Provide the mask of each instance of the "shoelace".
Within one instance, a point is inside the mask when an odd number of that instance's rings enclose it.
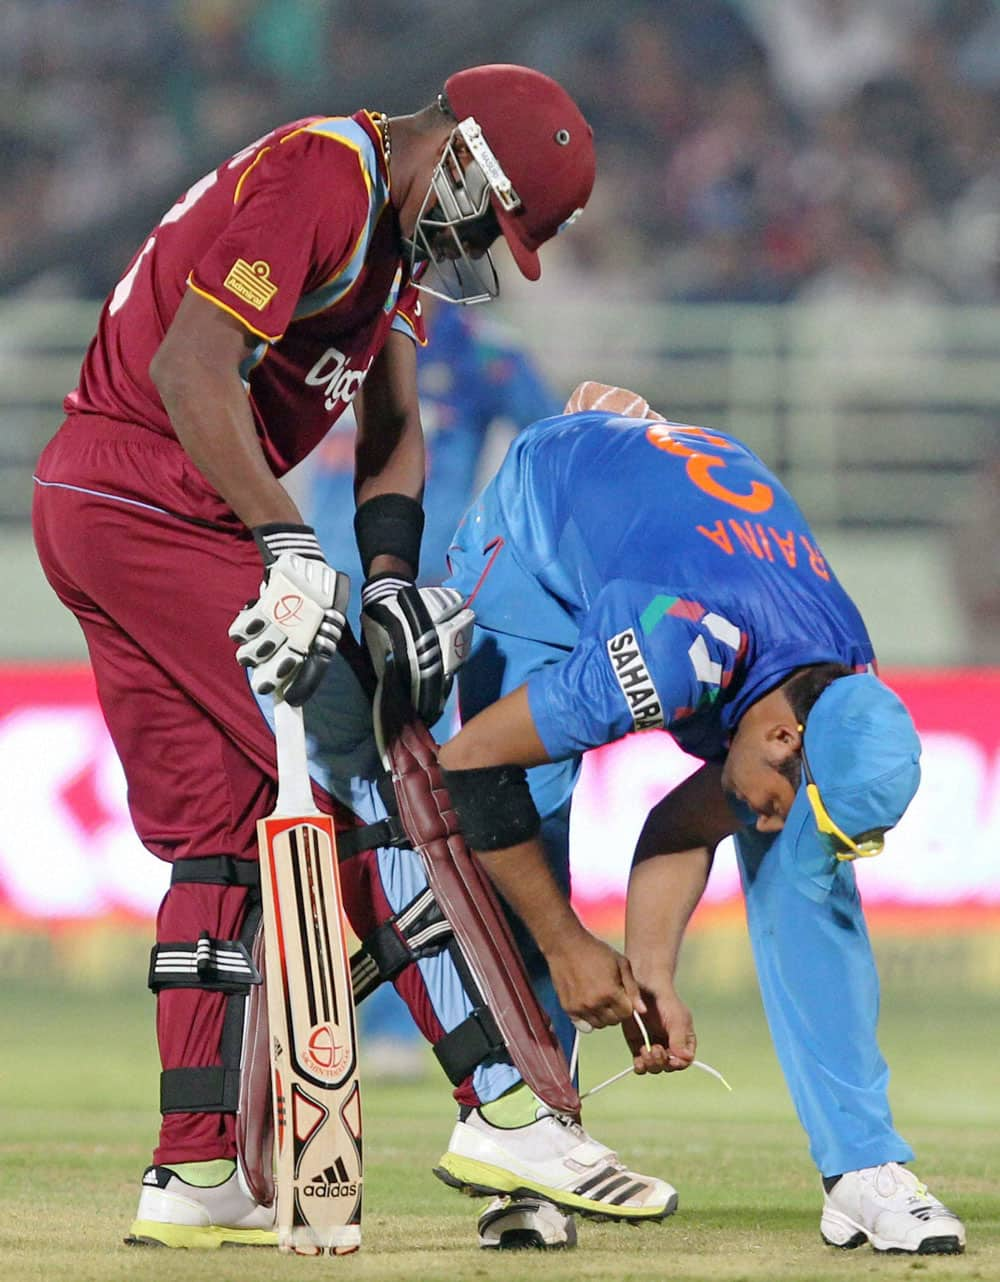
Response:
[[[632,1065],[584,1092],[580,1096],[581,1100],[592,1096],[636,1071]],[[692,1061],[691,1067],[698,1068],[716,1078],[731,1093],[732,1087],[720,1072],[706,1063],[696,1059]],[[578,1064],[581,1029],[577,1024],[570,1062],[570,1078],[574,1077]],[[650,1049],[651,1043],[645,1024],[637,1011],[633,1011],[632,1016],[636,1023],[642,1036],[646,1049]]]
[[[888,1171],[891,1175],[895,1185],[904,1189],[908,1189],[908,1201],[932,1201],[936,1200],[930,1195],[928,1187],[912,1173],[898,1163],[893,1162],[880,1164],[875,1170],[873,1182],[877,1188],[882,1171]]]

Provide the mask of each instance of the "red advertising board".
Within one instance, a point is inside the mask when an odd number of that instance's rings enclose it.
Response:
[[[30,666],[0,665],[0,784],[4,797],[0,844],[0,922],[52,924],[109,919],[149,919],[167,885],[167,869],[140,846],[127,817],[125,782],[98,707],[89,670],[82,665]],[[910,671],[883,674],[909,705],[923,740],[923,780],[919,793],[879,859],[859,865],[859,877],[868,910],[920,915],[921,923],[941,926],[1000,914],[1000,670]],[[573,840],[574,895],[582,914],[592,922],[620,921],[632,847],[649,807],[695,766],[664,733],[646,732],[589,755],[574,803]],[[723,848],[710,878],[702,920],[739,903],[735,858]]]

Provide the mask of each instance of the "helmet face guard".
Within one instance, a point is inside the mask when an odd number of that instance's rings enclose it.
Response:
[[[456,126],[434,171],[409,244],[411,276],[419,289],[452,303],[471,304],[489,301],[499,295],[499,282],[489,247],[502,232],[493,205],[494,197],[508,212],[517,209],[521,203],[473,117],[467,117]]]

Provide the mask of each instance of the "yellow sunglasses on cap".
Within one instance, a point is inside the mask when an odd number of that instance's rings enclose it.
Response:
[[[885,829],[877,829],[866,831],[852,838],[836,825],[826,809],[809,765],[804,743],[804,727],[799,726],[799,731],[803,736],[801,746],[801,762],[806,785],[806,792],[820,834],[827,838],[832,847],[838,861],[851,861],[857,858],[875,856],[883,852],[885,841]]]

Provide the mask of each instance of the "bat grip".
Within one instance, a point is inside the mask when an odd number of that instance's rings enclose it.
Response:
[[[275,815],[292,815],[316,811],[309,773],[303,711],[302,707],[293,707],[277,697],[274,702],[274,723],[277,759],[278,793]]]

